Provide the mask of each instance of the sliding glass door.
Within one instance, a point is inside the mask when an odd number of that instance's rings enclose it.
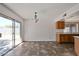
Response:
[[[2,17],[0,17],[0,55],[3,55],[4,54],[14,47],[20,43],[21,43],[20,29],[21,25],[20,23],[14,20],[10,20],[6,18]]]
[[[20,22],[15,21],[15,45],[19,45],[17,44],[21,43],[21,39],[20,30],[21,25]]]
[[[12,21],[2,17],[0,17],[0,55],[4,54],[6,52],[10,49],[12,48]]]

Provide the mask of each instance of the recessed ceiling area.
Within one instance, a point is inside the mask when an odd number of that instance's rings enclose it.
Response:
[[[69,9],[75,5],[77,4],[75,3],[4,3],[4,4],[18,14],[25,19],[32,19],[34,15],[34,12],[37,11],[39,16],[39,17],[43,18],[41,17],[46,17],[46,19],[49,15],[49,19],[55,18],[61,14]]]
[[[65,22],[79,22],[79,11],[77,11],[73,13],[67,17],[66,16]]]

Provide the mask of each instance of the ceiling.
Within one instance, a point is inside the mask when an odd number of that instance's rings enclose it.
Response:
[[[73,13],[66,17],[65,23],[66,22],[79,22],[79,11],[77,11]]]
[[[37,11],[39,16],[39,17],[43,18],[47,18],[49,15],[49,19],[55,18],[59,16],[61,14],[69,9],[75,5],[77,4],[75,3],[4,3],[7,7],[11,9],[25,19],[32,19],[34,15],[34,12]]]

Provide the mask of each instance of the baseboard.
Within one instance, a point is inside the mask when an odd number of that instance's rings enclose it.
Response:
[[[57,42],[55,41],[22,41],[25,42]]]

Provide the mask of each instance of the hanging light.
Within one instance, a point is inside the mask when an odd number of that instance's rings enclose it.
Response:
[[[36,11],[34,17],[35,23],[37,23],[39,21],[38,14]]]
[[[64,21],[65,21],[65,17],[68,15],[66,13],[63,15],[61,20]]]

